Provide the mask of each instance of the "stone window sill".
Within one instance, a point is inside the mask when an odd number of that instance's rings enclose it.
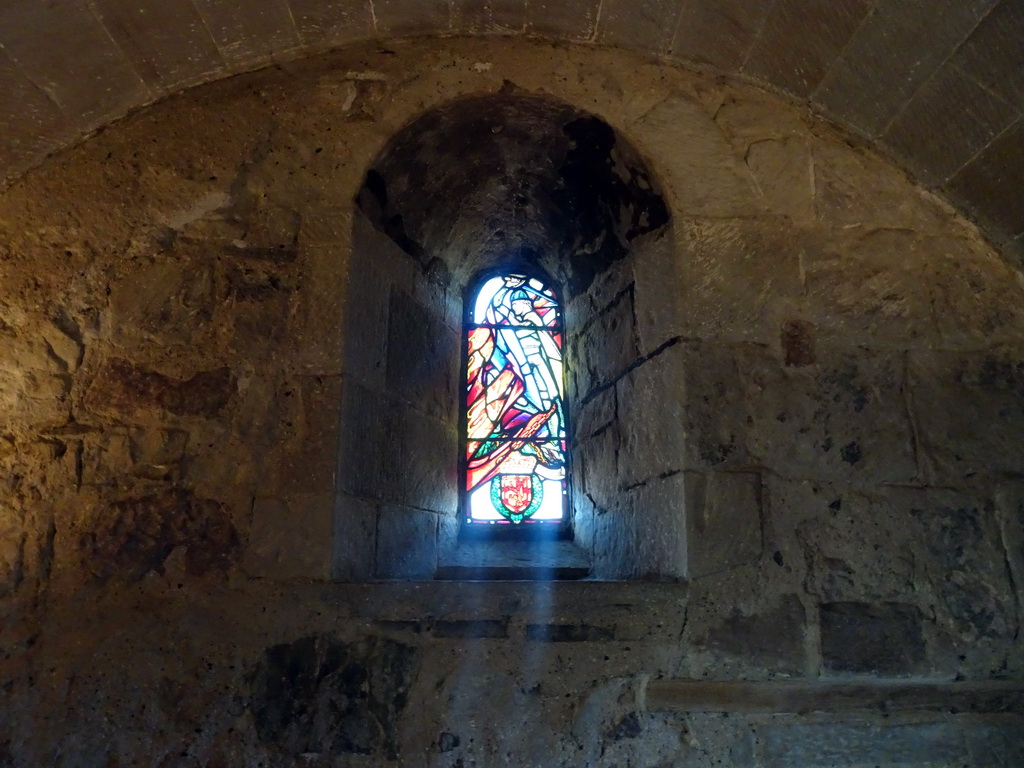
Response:
[[[436,576],[437,580],[482,581],[567,581],[585,579],[591,573],[588,554],[571,541],[559,540],[511,541],[481,540],[461,540],[441,555]]]

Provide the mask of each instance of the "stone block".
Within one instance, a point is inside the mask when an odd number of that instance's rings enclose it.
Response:
[[[839,0],[823,4],[815,0],[781,0],[773,6],[762,31],[743,66],[743,71],[757,78],[762,79],[798,97],[806,96],[813,92],[863,20],[872,11],[872,3],[867,0]]]
[[[797,595],[783,595],[779,601],[757,612],[748,615],[735,608],[727,618],[708,629],[701,641],[708,649],[717,654],[723,654],[770,669],[775,673],[798,674],[804,670],[804,656],[805,611]]]
[[[527,16],[526,33],[577,42],[589,41],[594,37],[602,0],[568,0],[562,2],[541,4],[532,2],[527,2]]]
[[[373,754],[394,763],[400,759],[398,725],[417,677],[418,650],[388,639],[371,637],[354,642],[344,642],[329,635],[311,635],[266,648],[246,678],[250,687],[248,694],[256,736],[265,746],[305,764],[313,754],[346,760],[348,755],[356,755],[356,761]]]
[[[958,48],[951,58],[951,64],[964,72],[969,72],[976,81],[1010,104],[1020,104],[1024,98],[1024,73],[1020,65],[1020,52],[1017,43],[1024,34],[1024,16],[1019,5],[1009,0],[998,2],[991,0],[973,0],[968,6],[972,8],[980,6],[985,9],[991,8],[991,12],[984,16]]]
[[[335,517],[334,498],[329,494],[303,494],[280,498],[256,498],[253,504],[253,514],[243,561],[243,568],[249,576],[274,580],[326,580],[332,577],[334,569],[334,553]]]
[[[966,763],[974,768],[1013,768],[1024,764],[1024,726],[1019,722],[1010,721],[1002,723],[973,723],[964,727],[964,735],[969,756]]]
[[[124,114],[133,106],[151,100],[151,94],[122,52],[90,8],[80,5],[43,5],[27,2],[9,2],[0,7],[0,44],[6,53],[34,83],[43,84],[42,89],[83,132]]]
[[[447,514],[457,507],[456,460],[459,454],[455,425],[446,424],[420,412],[390,401],[384,419],[380,453],[366,458],[380,463],[380,486],[376,496],[407,506]]]
[[[688,216],[729,216],[746,217],[762,209],[756,185],[742,159],[712,119],[695,99],[676,92],[660,102],[644,115],[632,128],[637,148],[646,156],[659,158],[661,177],[676,210],[686,211]],[[679,151],[679,147],[687,147],[685,152]]]
[[[602,44],[636,50],[655,55],[667,53],[670,48],[679,12],[679,3],[668,0],[604,0],[601,6],[596,41]]]
[[[216,500],[199,497],[189,489],[175,488],[144,495],[135,495],[102,505],[80,534],[77,544],[82,569],[98,582],[135,582],[152,572],[163,573],[176,549],[181,553],[186,574],[199,577],[226,571],[233,565],[239,549],[239,536],[226,506]]]
[[[683,478],[687,551],[687,577],[693,579],[730,569],[744,563],[756,560],[762,553],[762,486],[760,474],[750,472],[721,472],[705,474],[685,471]]]
[[[915,436],[907,412],[904,393],[905,377],[902,354],[891,354],[818,350],[818,365],[800,368],[786,367],[772,356],[748,347],[739,363],[744,376],[744,392],[750,415],[748,450],[756,463],[790,477],[815,478],[870,478],[872,482],[909,482],[918,476]]]
[[[593,567],[592,572],[597,579],[634,579],[669,580],[685,578],[687,574],[687,542],[685,478],[681,472],[664,477],[656,477],[619,495],[616,506],[610,511],[597,515],[595,522]]]
[[[633,311],[638,351],[641,356],[648,356],[662,345],[680,334],[680,320],[682,309],[680,293],[688,278],[686,266],[678,257],[673,230],[669,229],[655,236],[644,238],[634,244],[632,252],[633,292]]]
[[[237,382],[235,376],[227,367],[199,372],[187,379],[174,378],[142,367],[123,359],[114,358],[104,361],[86,390],[83,402],[88,409],[99,412],[130,414],[148,410],[160,410],[179,416],[213,417],[221,413],[237,392]]]
[[[74,135],[74,131],[67,118],[45,92],[38,88],[10,58],[6,56],[0,61],[0,91],[8,95],[0,105],[0,135],[7,137],[0,150],[0,160],[5,168],[4,177],[12,178],[32,164],[34,159],[44,156],[62,140]]]
[[[939,186],[982,150],[994,138],[1018,120],[1019,111],[980,85],[970,76],[947,64],[925,83],[887,128],[880,142],[890,149],[900,162],[914,173],[921,182],[930,186]],[[937,120],[945,127],[938,134],[934,129]]]
[[[922,614],[916,606],[897,603],[872,604],[849,602],[823,604],[820,609],[821,649],[824,669],[831,672],[871,673],[881,675],[906,675],[924,671],[925,646],[922,634]]]
[[[196,8],[189,0],[170,0],[146,9],[129,0],[97,0],[92,6],[110,34],[127,56],[142,79],[154,89],[171,91],[181,86],[198,82],[219,71],[223,66],[217,47]]]
[[[202,17],[222,56],[229,66],[250,66],[261,61],[268,61],[272,55],[297,48],[300,41],[287,0],[244,0],[232,3],[223,3],[216,0],[194,0],[195,5]],[[296,19],[300,18],[301,3],[292,2]]]
[[[111,285],[110,308],[106,320],[112,339],[121,345],[131,347],[157,342],[163,345],[191,346],[211,333],[217,304],[216,273],[208,258],[187,258],[157,262],[129,272]]]
[[[620,483],[617,459],[621,438],[617,424],[595,436],[577,443],[573,450],[573,490],[585,496],[600,509],[608,509],[614,504],[620,490]]]
[[[766,768],[825,768],[829,766],[970,765],[960,730],[954,723],[944,722],[895,725],[865,725],[841,723],[795,724],[773,724],[758,729],[761,764]]]
[[[802,244],[791,223],[785,217],[770,217],[749,219],[699,219],[676,223],[677,255],[688,266],[685,275],[679,282],[680,324],[685,335],[699,338],[720,337],[759,341],[767,344],[775,341],[785,313],[787,300],[794,300],[803,293],[800,267]]]
[[[983,348],[1002,343],[1014,344],[1024,336],[1024,286],[1018,278],[1018,272],[1003,255],[993,252],[987,244],[977,239],[951,236],[937,236],[926,239],[922,249],[926,255],[924,268],[927,272],[936,323],[946,345],[967,348]]]
[[[388,433],[387,426],[391,405],[384,396],[347,379],[342,385],[342,406],[340,424],[340,440],[338,478],[338,489],[357,497],[380,498],[382,493],[383,462],[386,447],[396,437]]]
[[[522,32],[526,19],[527,0],[453,0],[451,11],[451,24],[453,31],[474,34],[505,34]]]
[[[334,512],[333,545],[331,576],[335,581],[368,581],[376,577],[377,530],[378,512],[375,504],[346,494],[338,494],[335,499]]]
[[[815,208],[819,219],[825,225],[868,230],[876,228],[932,230],[945,225],[947,214],[919,191],[912,189],[903,173],[877,156],[853,149],[844,143],[818,138],[811,141],[814,169]]]
[[[393,291],[390,298],[386,360],[386,383],[389,393],[407,402],[416,410],[451,423],[455,423],[457,398],[455,382],[459,378],[457,372],[461,358],[459,352],[459,336],[428,308],[403,292]]]
[[[399,37],[404,36],[429,34],[449,31],[451,23],[449,3],[445,0],[373,0],[372,7],[378,35]]]
[[[278,446],[279,468],[281,487],[290,491],[310,493],[326,493],[334,490],[338,461],[339,427],[342,408],[342,377],[304,377],[295,383],[293,389],[300,402],[300,421],[293,450],[289,450],[284,446]]]
[[[742,65],[763,25],[771,6],[767,4],[759,4],[752,6],[744,0],[725,0],[717,3],[688,2],[683,4],[671,51],[673,58],[710,64],[724,71],[736,71]]]
[[[438,556],[438,544],[437,540],[438,516],[434,513],[386,504],[381,509],[378,523],[376,577],[383,579],[433,579],[437,570]]]
[[[845,345],[853,343],[894,347],[916,346],[939,336],[938,321],[934,312],[935,291],[938,287],[933,282],[922,280],[922,271],[928,269],[931,245],[929,239],[909,230],[874,230],[852,241],[840,243],[818,237],[805,239],[803,266],[807,295],[803,312],[823,342],[833,341]]]
[[[962,202],[977,211],[984,223],[1003,236],[1015,236],[1024,232],[1024,213],[1011,195],[1006,194],[1007,185],[1018,188],[1024,178],[1024,122],[1018,118],[1015,124],[1000,135],[955,173],[946,185],[944,190],[954,199]]]
[[[575,336],[572,350],[574,363],[573,369],[577,377],[577,391],[579,397],[586,397],[597,387],[606,386],[622,376],[629,366],[637,362],[638,356],[634,323],[633,298],[632,290],[625,290],[610,305],[601,309],[591,321]]]
[[[866,136],[878,136],[906,102],[995,4],[997,0],[940,0],[927,6],[893,0],[887,0],[865,19],[815,92],[813,99],[833,115],[840,115]]]
[[[686,358],[680,345],[674,345],[628,373],[616,384],[619,420],[618,477],[620,487],[627,488],[664,474],[682,469],[684,438],[682,427],[685,417],[684,388]]]
[[[812,163],[809,145],[802,137],[787,137],[780,139],[765,139],[750,145],[747,151],[746,162],[761,192],[765,208],[772,213],[784,215],[797,223],[809,223],[815,219]]]
[[[987,643],[1007,644],[1014,631],[1014,597],[998,513],[987,489],[954,491],[943,489],[890,489],[887,495],[893,518],[907,522],[915,544],[915,593],[928,599],[937,626],[947,637],[935,646],[948,646],[968,668],[980,668],[987,674],[1002,665],[998,655],[984,649]]]
[[[688,469],[727,469],[747,466],[751,463],[750,442],[751,415],[745,392],[743,363],[750,353],[745,345],[734,346],[711,342],[680,342],[683,358],[682,385],[683,409],[682,436],[684,451],[684,466]]]
[[[301,275],[298,292],[296,317],[289,325],[289,356],[306,372],[324,375],[336,375],[342,372],[345,364],[342,351],[346,347],[343,338],[347,308],[344,288],[347,265],[344,248],[339,245],[318,245],[301,248]],[[371,349],[382,344],[367,344]]]
[[[610,387],[595,394],[591,399],[570,401],[571,405],[578,403],[572,417],[571,427],[574,439],[579,442],[585,441],[611,426],[617,419],[616,391],[614,387]]]
[[[799,576],[807,593],[827,602],[866,600],[877,602],[903,602],[913,599],[920,576],[917,567],[925,557],[917,540],[916,527],[908,509],[883,496],[868,494],[844,484],[798,481],[769,478],[766,482],[766,496],[770,502],[766,549],[774,554],[776,563]]]
[[[908,359],[908,380],[910,407],[916,427],[922,466],[933,478],[956,481],[976,473],[1017,473],[1024,464],[1024,443],[1019,438],[1024,422],[1024,358],[1012,348],[988,353],[928,352],[912,352]]]

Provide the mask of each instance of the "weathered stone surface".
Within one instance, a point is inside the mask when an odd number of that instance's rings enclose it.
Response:
[[[894,603],[876,605],[851,603],[824,603],[820,610],[822,658],[825,670],[836,672],[851,672],[905,675],[918,671],[925,658],[925,648],[921,630],[922,616],[916,606]]]
[[[874,10],[857,30],[814,94],[814,99],[833,114],[841,114],[864,135],[878,136],[911,96],[955,49],[993,7],[998,0],[942,0],[927,7],[890,0]]]
[[[131,104],[149,100],[151,94],[93,12],[84,6],[60,8],[50,6],[40,7],[24,2],[12,2],[0,9],[0,41],[6,54],[37,84],[42,83],[42,90],[78,124],[88,130],[124,113]],[[80,81],[74,77],[74,72],[83,72],[84,79]],[[90,53],[82,58],[83,50]]]
[[[951,60],[952,64],[962,71],[970,73],[975,80],[1009,103],[1019,103],[1024,94],[1024,74],[1019,66],[1020,54],[1013,41],[1018,40],[1024,29],[1024,14],[1018,6],[1010,0],[1000,0],[972,31],[968,38],[957,49]]]
[[[458,337],[456,333],[419,302],[406,294],[392,291],[389,306],[386,369],[386,384],[388,391],[409,403],[415,410],[454,423],[456,398],[454,383],[456,379],[453,369],[460,361]]]
[[[392,760],[399,758],[397,723],[406,706],[409,689],[415,678],[418,657],[415,649],[386,639],[372,637],[357,643],[349,643],[324,635],[316,635],[269,647],[251,672],[251,706],[259,739],[286,754],[367,755],[382,753]]]
[[[1024,232],[1024,215],[1019,204],[1005,198],[995,180],[1019,183],[1024,177],[1024,151],[1021,147],[1024,142],[1024,122],[1019,117],[1012,126],[998,136],[989,146],[972,158],[951,177],[945,187],[953,198],[969,202],[982,217],[991,222],[998,233],[1003,236],[1014,236]]]
[[[805,223],[815,220],[813,181],[813,174],[810,149],[806,141],[800,138],[766,139],[750,145],[745,159],[761,193],[767,210],[787,216],[797,223]]]
[[[258,498],[253,501],[252,519],[247,539],[243,567],[248,575],[273,580],[311,579],[322,580],[332,576],[333,538],[336,533],[334,499],[328,495],[307,495],[279,499]]]
[[[905,376],[901,356],[888,356],[876,353],[867,358],[843,354],[820,355],[818,365],[804,368],[785,367],[772,356],[748,347],[740,361],[746,399],[750,406],[749,451],[759,462],[791,477],[869,477],[874,482],[906,482],[917,477],[916,444],[904,398]]]
[[[98,581],[135,581],[151,572],[161,572],[169,556],[179,547],[185,550],[186,569],[191,576],[202,576],[212,571],[224,571],[232,564],[239,546],[239,537],[226,509],[216,501],[198,498],[186,489],[175,489],[152,495],[115,501],[99,511],[95,519],[79,538],[78,547],[83,569]]]
[[[706,469],[726,470],[750,465],[752,461],[750,434],[751,416],[746,399],[743,364],[746,359],[744,348],[709,342],[682,342],[682,377],[684,397],[684,419],[682,423],[685,467],[689,469]]]
[[[638,355],[634,322],[633,295],[631,288],[627,288],[609,305],[601,309],[593,319],[577,335],[571,351],[576,362],[573,370],[577,378],[576,390],[580,397],[586,397],[599,387],[606,387],[622,376],[629,367],[638,361]]]
[[[597,516],[595,520],[593,573],[597,578],[670,580],[687,577],[688,571],[687,556],[688,538],[684,524],[686,509],[686,478],[681,472],[662,477],[655,477],[624,492],[619,492],[614,510]]]
[[[215,286],[216,277],[212,265],[191,259],[160,261],[131,272],[113,285],[110,300],[110,311],[107,320],[112,338],[125,345],[156,342],[167,344],[190,345],[209,333],[218,299]],[[235,296],[250,296],[253,289],[241,291],[242,273],[237,273],[233,279]]]
[[[906,159],[906,164],[921,181],[931,186],[941,185],[977,154],[994,138],[1017,121],[1019,110],[988,91],[958,69],[947,64],[926,82],[889,126],[881,139],[882,143]],[[943,120],[949,127],[940,137],[933,137],[930,128],[934,120]]]
[[[275,472],[280,487],[295,492],[316,492],[329,493],[336,487],[337,455],[342,404],[342,381],[340,377],[318,377],[305,377],[286,385],[279,395],[298,401],[297,410],[298,421],[294,424],[295,436],[293,445],[281,448],[277,453],[279,463]]]
[[[948,214],[918,191],[908,193],[905,176],[876,157],[861,151],[851,151],[848,146],[835,141],[818,138],[811,143],[814,168],[815,207],[818,218],[824,224],[849,228],[860,227],[865,229],[882,228],[928,230],[935,228]]]
[[[625,48],[649,51],[653,53],[665,53],[670,49],[680,6],[670,0],[641,0],[637,3],[626,0],[603,0],[596,32],[596,40],[601,43]]]
[[[704,641],[710,650],[730,656],[743,658],[765,666],[776,672],[795,674],[803,671],[805,651],[804,644],[805,619],[803,606],[796,595],[786,595],[776,605],[770,606],[765,613],[747,615],[737,609],[721,623],[709,629]]]
[[[177,379],[136,365],[127,360],[114,358],[108,361],[97,373],[85,395],[84,404],[92,410],[107,412],[112,411],[130,414],[147,409],[157,409],[181,416],[214,416],[220,413],[230,401],[236,390],[236,379],[228,368],[200,372],[187,379]]]
[[[229,64],[244,65],[267,59],[271,55],[295,48],[300,42],[288,3],[284,0],[274,0],[270,3],[245,1],[228,5],[211,0],[193,0],[196,6],[219,49],[221,55]],[[300,17],[301,5],[293,12]]]
[[[340,581],[364,581],[375,578],[377,543],[377,531],[378,511],[376,506],[363,500],[339,493],[334,503],[333,516],[334,523],[333,534],[333,563],[331,578]]]
[[[762,550],[762,499],[761,476],[756,473],[720,472],[705,474],[685,471],[683,481],[685,489],[685,518],[687,530],[687,576],[692,579],[723,571],[758,558]]]
[[[752,7],[741,0],[729,0],[712,4],[691,0],[687,0],[682,6],[672,46],[672,56],[687,60],[711,64],[723,70],[738,69],[744,62],[771,9],[770,5],[762,4]]]
[[[417,509],[387,505],[381,509],[377,529],[377,551],[376,578],[419,579],[432,579],[437,569],[437,537],[438,515]]]
[[[802,263],[808,296],[806,303],[808,318],[815,326],[819,337],[835,342],[856,343],[901,348],[918,343],[919,339],[934,332],[939,319],[935,310],[936,299],[931,290],[923,290],[920,277],[921,265],[935,246],[929,239],[907,230],[878,229],[846,242],[844,247],[836,247],[835,242],[818,234],[804,240],[804,256]]]
[[[761,205],[754,181],[741,159],[699,103],[687,95],[676,93],[663,100],[641,118],[634,127],[638,148],[648,156],[661,158],[662,173],[674,182],[670,185],[676,204],[688,216],[741,216],[760,209]],[[689,147],[687,152],[674,151],[680,146]],[[669,125],[673,136],[671,140],[667,139]]]
[[[377,33],[398,36],[448,31],[451,23],[450,14],[450,5],[444,0],[373,0],[372,7]]]
[[[995,473],[1016,473],[1024,463],[1024,447],[1018,437],[1024,413],[1021,395],[1024,390],[1024,359],[1010,350],[985,353],[915,352],[908,357],[908,377],[911,410],[917,431],[922,465],[932,476],[945,479],[962,478],[978,472]]]
[[[872,10],[871,4],[865,0],[841,0],[823,5],[812,0],[783,0],[773,6],[762,32],[742,67],[744,72],[777,84],[797,96],[806,96],[813,92],[862,21]]]
[[[962,763],[968,758],[959,728],[939,723],[928,723],[890,726],[835,724],[815,725],[772,725],[758,730],[761,737],[760,751],[765,768],[816,768],[833,765],[944,765]]]
[[[135,69],[146,83],[153,87],[170,90],[182,85],[194,83],[218,71],[223,62],[207,27],[193,4],[184,0],[171,0],[152,8],[141,9],[137,4],[123,0],[100,0],[93,5],[100,20],[123,51],[128,55]]]
[[[542,5],[527,2],[527,18],[526,33],[531,34],[549,36],[575,41],[590,41],[595,33],[602,0],[571,0],[563,3]]]
[[[678,254],[685,265],[678,298],[683,332],[688,336],[699,338],[722,337],[774,342],[787,298],[794,298],[802,292],[800,262],[801,247],[788,220],[779,217],[748,219],[698,219],[676,224]]]
[[[458,31],[474,34],[513,33],[522,31],[525,23],[527,0],[454,0],[451,6],[452,28]]]
[[[616,384],[619,419],[622,425],[621,436],[617,452],[619,485],[623,489],[635,486],[651,478],[667,475],[682,469],[684,437],[679,427],[684,423],[684,406],[680,397],[685,376],[686,359],[681,347],[675,344],[631,371]]]

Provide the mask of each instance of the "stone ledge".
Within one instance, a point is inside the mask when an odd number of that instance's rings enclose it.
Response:
[[[647,688],[647,705],[650,710],[670,710],[680,712],[726,712],[762,714],[805,714],[813,712],[831,713],[872,710],[888,713],[924,711],[959,713],[1024,713],[1024,681],[938,682],[911,682],[904,680],[885,679],[881,680],[849,682],[801,681],[753,682],[743,681],[671,680],[652,681]]]

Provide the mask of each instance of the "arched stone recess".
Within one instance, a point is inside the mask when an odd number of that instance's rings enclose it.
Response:
[[[370,167],[356,201],[347,306],[360,306],[346,324],[335,573],[338,578],[424,578],[466,557],[457,514],[462,301],[468,284],[485,269],[518,265],[550,275],[566,299],[568,397],[571,417],[570,478],[574,558],[583,556],[595,578],[684,578],[695,564],[706,569],[701,540],[688,530],[687,515],[703,505],[708,484],[703,476],[684,471],[683,373],[688,357],[677,331],[682,276],[675,254],[670,207],[651,168],[622,133],[597,116],[566,103],[506,86],[499,93],[456,101],[428,111],[396,134]],[[758,477],[738,475],[711,488],[727,501],[715,511],[734,535],[741,521],[749,531],[746,558],[759,549]],[[531,556],[517,550],[519,561],[557,568],[564,565],[564,551],[532,560],[545,545],[531,544]]]

